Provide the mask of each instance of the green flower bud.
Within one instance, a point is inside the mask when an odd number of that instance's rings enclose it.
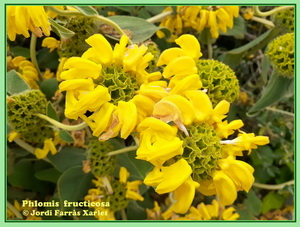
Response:
[[[202,84],[204,89],[207,89],[207,94],[210,98],[214,106],[221,101],[225,100],[231,103],[236,100],[239,96],[239,82],[235,75],[234,71],[228,66],[216,60],[212,60],[198,60],[197,65],[198,71],[198,75],[200,76]]]
[[[214,170],[218,167],[217,164],[218,160],[223,157],[222,147],[220,143],[220,138],[217,136],[213,127],[205,123],[203,123],[196,125],[192,125],[187,128],[190,136],[186,137],[183,132],[180,132],[179,137],[183,142],[184,152],[182,156],[189,164],[192,168],[193,171],[192,176],[194,180],[199,182],[209,178],[213,170]]]
[[[269,43],[266,53],[275,69],[279,72],[280,75],[291,78],[294,77],[294,33],[287,33],[287,34],[280,36]]]
[[[95,20],[95,19],[82,16],[83,17],[72,17],[65,26],[68,29],[74,32],[76,34],[69,39],[63,41],[59,50],[58,51],[58,55],[59,53],[60,57],[64,57],[81,56],[90,46],[85,42],[85,38],[86,39],[92,35],[98,33],[100,33],[100,25],[99,21]]]
[[[45,139],[53,137],[53,130],[49,127],[46,126],[50,124],[48,122],[36,116],[37,113],[46,114],[47,100],[44,94],[39,90],[27,90],[27,91],[10,96],[12,101],[9,101],[7,105],[8,119],[9,126],[14,130],[19,133],[24,140],[28,142],[39,143],[43,143]]]
[[[107,156],[106,154],[109,152],[113,151],[114,149],[113,145],[108,141],[100,141],[97,139],[92,139],[89,144],[88,149],[88,160],[90,161],[91,171],[94,175],[100,177],[110,175],[114,170],[116,166],[117,160],[116,161],[116,156]]]
[[[275,14],[274,19],[274,23],[276,26],[277,27],[281,29],[284,33],[289,32],[294,32],[294,9],[290,9],[286,10],[279,11]]]
[[[110,204],[110,205],[109,209],[113,212],[115,212],[127,207],[129,202],[129,201],[126,197],[126,189],[125,185],[116,180],[112,182],[111,181],[111,185],[113,190],[113,194],[107,194],[107,193],[104,189],[104,194],[103,201],[109,202]]]
[[[112,99],[112,104],[116,104],[120,101],[128,101],[132,99],[139,88],[139,86],[136,79],[136,76],[129,73],[124,72],[122,68],[120,67],[114,66],[116,67],[107,67],[102,70],[102,73],[100,78],[95,81],[96,84],[99,84],[104,86],[107,87]]]

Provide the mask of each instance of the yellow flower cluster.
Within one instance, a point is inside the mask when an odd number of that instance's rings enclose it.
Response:
[[[175,39],[182,34],[185,28],[191,28],[200,33],[204,28],[209,28],[212,38],[218,38],[219,34],[219,30],[225,33],[227,32],[227,28],[233,28],[233,21],[234,17],[238,17],[239,13],[239,6],[177,6],[176,12],[162,20],[159,26],[164,27],[170,29],[172,35],[168,41],[173,43]],[[157,32],[158,37],[163,38],[165,34],[161,31]],[[162,12],[173,11],[172,7],[168,7]]]
[[[108,180],[108,177],[96,177],[96,180],[92,180],[96,187],[89,189],[88,194],[83,198],[87,201],[96,202],[102,203],[100,202],[110,202],[110,205],[106,207],[94,207],[95,211],[99,210],[101,214],[101,212],[106,212],[106,215],[100,215],[95,217],[101,220],[115,220],[114,213],[116,211],[123,208],[124,204],[127,205],[129,199],[143,201],[144,199],[139,193],[139,187],[143,182],[139,180],[132,181],[128,181],[129,173],[125,167],[120,167],[119,176],[119,182],[111,180],[112,184],[116,182],[119,183],[111,186]],[[110,191],[106,191],[108,187],[112,187]],[[123,195],[123,188],[125,191],[125,195]]]
[[[48,17],[45,11],[43,6],[7,6],[7,31],[8,37],[11,41],[15,41],[17,35],[21,34],[26,38],[30,37],[29,30],[35,34],[36,36],[41,37],[43,34],[49,37],[50,33],[50,22],[48,21]]]
[[[166,82],[161,85],[155,84],[142,85],[138,93],[157,99],[153,107],[152,116],[144,119],[137,127],[140,138],[140,146],[137,152],[137,158],[148,161],[154,165],[154,169],[146,176],[144,183],[153,186],[158,194],[173,193],[175,202],[172,206],[172,211],[183,214],[187,212],[194,198],[196,187],[203,195],[218,195],[222,206],[233,204],[237,197],[237,191],[242,190],[249,191],[254,181],[253,175],[253,168],[245,162],[235,159],[244,150],[250,150],[269,142],[268,137],[256,136],[240,131],[244,123],[240,120],[236,120],[229,123],[224,120],[231,104],[224,100],[219,103],[213,108],[210,100],[205,91],[200,90],[202,85],[197,73],[196,62],[201,55],[199,42],[192,35],[183,35],[174,41],[181,47],[171,48],[164,51],[158,61],[158,65],[165,65],[162,76],[170,82]],[[181,134],[190,137],[189,126],[197,124],[205,124],[214,129],[221,148],[222,158],[217,159],[217,164],[206,178],[200,181],[195,182],[193,168],[184,157],[185,150]],[[238,130],[239,133],[236,139],[221,141]]]
[[[113,50],[108,41],[101,34],[96,34],[85,40],[91,47],[80,57],[72,57],[65,61],[63,68],[68,69],[60,73],[60,78],[65,81],[60,83],[59,88],[61,92],[66,90],[66,103],[65,116],[71,119],[76,119],[80,116],[90,126],[93,131],[93,135],[99,137],[102,141],[116,136],[120,133],[122,138],[127,138],[137,125],[139,119],[143,117],[144,111],[148,108],[144,101],[148,102],[148,98],[141,95],[135,96],[133,92],[126,94],[127,83],[130,79],[132,86],[138,87],[138,85],[161,78],[160,72],[148,74],[145,69],[148,65],[148,63],[154,56],[150,53],[145,54],[148,48],[143,45],[138,47],[137,45],[126,47],[128,43],[128,37],[123,36]],[[117,91],[126,98],[115,103],[114,100],[120,96]],[[101,80],[109,74],[113,76],[107,80]],[[93,113],[89,116],[84,115],[88,111]],[[113,84],[109,89],[104,85]],[[119,78],[124,79],[121,82]],[[115,85],[113,80],[117,81]]]
[[[144,45],[127,47],[128,38],[123,36],[113,50],[110,45],[102,35],[96,34],[85,40],[91,47],[80,57],[69,58],[64,65],[65,70],[59,75],[64,81],[59,85],[60,91],[66,91],[66,105],[65,114],[68,118],[75,119],[79,117],[88,123],[93,131],[93,135],[99,137],[100,140],[106,140],[120,134],[121,138],[126,138],[134,131],[138,132],[140,142],[136,158],[150,162],[154,167],[144,180],[145,184],[153,186],[158,194],[173,193],[175,202],[171,207],[172,211],[183,214],[189,210],[195,195],[196,189],[206,196],[218,195],[222,206],[233,204],[237,197],[237,191],[244,190],[248,192],[254,181],[253,168],[248,164],[235,158],[242,155],[242,151],[254,149],[269,142],[268,136],[256,136],[252,133],[245,133],[239,129],[244,125],[240,119],[229,122],[225,119],[230,107],[229,102],[223,100],[214,107],[209,97],[203,89],[201,81],[197,71],[196,63],[202,55],[200,45],[197,39],[191,35],[183,35],[174,41],[180,46],[164,50],[158,59],[157,66],[163,66],[162,74],[158,72],[149,74],[145,70],[153,56],[146,53],[147,49]],[[193,166],[194,162],[204,163],[202,151],[197,151],[194,158],[187,158],[191,151],[187,150],[186,138],[200,141],[199,147],[206,139],[208,144],[211,138],[193,138],[201,135],[190,131],[197,124],[201,130],[202,124],[213,132],[212,136],[217,145],[208,155],[208,159],[214,159],[212,166],[200,177],[196,177],[198,173]],[[125,77],[125,82],[130,79],[135,78],[137,88],[128,99],[119,100],[111,86],[113,79],[103,80],[111,70],[116,77]],[[235,139],[228,140],[228,136],[238,132]],[[122,83],[119,79],[116,86],[122,88]],[[216,156],[214,151],[221,155]],[[163,75],[164,80],[160,80]]]

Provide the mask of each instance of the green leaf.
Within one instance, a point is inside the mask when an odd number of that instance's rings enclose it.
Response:
[[[127,169],[130,173],[130,178],[133,180],[143,180],[148,172],[154,167],[150,164],[150,163],[143,160],[139,160],[135,158],[135,152],[131,151],[131,152],[117,155],[117,159],[119,164],[119,166],[123,166],[127,168]]]
[[[29,85],[23,80],[15,70],[10,70],[7,74],[7,93],[10,95],[17,93],[23,92],[24,91],[30,89]]]
[[[242,39],[244,38],[245,30],[246,32],[245,26],[245,22],[242,16],[239,15],[238,18],[234,18],[234,25],[232,29],[228,29],[226,33],[224,33],[221,31],[220,30],[220,35],[230,36],[234,36],[237,39]]]
[[[237,213],[241,214],[240,215],[240,220],[254,220],[256,216],[260,214],[262,207],[262,203],[253,190],[251,190],[247,193],[247,197],[245,200],[244,199],[243,206],[237,208]]]
[[[269,211],[273,209],[280,209],[282,206],[285,200],[284,196],[282,196],[278,194],[274,191],[271,191],[263,198],[262,203],[262,213],[265,214]]]
[[[46,109],[47,113],[47,116],[57,121],[59,121],[59,118],[56,111],[53,106],[51,102],[49,101],[47,105],[47,111]]]
[[[293,84],[293,79],[281,76],[274,70],[268,83],[262,95],[258,101],[254,104],[248,112],[247,115],[249,116],[253,116],[257,114],[260,110],[277,102],[287,95],[286,94],[290,91],[290,86],[292,82]]]
[[[58,53],[55,51],[49,52],[49,50],[48,48],[44,48],[39,51],[38,51],[37,55],[37,59],[38,63],[40,69],[48,69],[57,70],[58,64],[59,66],[59,60],[58,62],[59,57]]]
[[[131,39],[133,43],[137,43],[142,42],[150,38],[159,28],[151,23],[146,21],[146,20],[136,17],[128,16],[113,16],[108,18],[110,19],[116,23],[123,29],[129,30],[132,36],[132,39]]]
[[[30,49],[28,48],[17,46],[13,47],[11,47],[11,51],[14,56],[22,56],[26,58],[30,58]]]
[[[45,80],[41,83],[40,87],[41,91],[45,94],[48,100],[51,100],[55,93],[58,88],[58,80],[57,82],[56,78],[51,78],[46,80]]]
[[[71,202],[75,202],[79,200],[83,200],[83,197],[88,194],[88,189],[92,187],[91,182],[93,175],[89,173],[87,174],[82,171],[82,165],[78,165],[80,166],[75,166],[68,169],[61,175],[57,183],[58,194],[62,205],[61,209],[66,209],[66,207],[63,207],[63,200],[67,200]]]
[[[242,46],[227,52],[224,55],[220,55],[223,60],[223,62],[233,68],[239,64],[239,63],[243,58],[243,56],[248,56],[255,53],[259,50],[264,48],[270,41],[278,35],[278,28],[274,28],[274,29],[269,30],[258,37],[252,41]]]
[[[72,6],[75,8],[83,14],[83,15],[88,16],[98,15],[98,13],[95,9],[90,6]]]
[[[61,151],[54,155],[50,155],[47,157],[51,162],[51,163],[58,171],[63,172],[67,170],[67,169],[77,165],[82,165],[82,161],[86,159],[86,157],[85,150],[80,148],[70,147],[64,147]]]
[[[54,168],[48,168],[50,169],[43,170],[35,173],[35,177],[40,180],[44,181],[48,181],[51,182],[56,183],[59,178],[61,174],[61,172],[60,172]]]
[[[266,84],[267,80],[271,67],[271,63],[268,57],[269,56],[264,55],[262,59],[261,66],[262,64],[262,68],[261,77],[262,77],[264,82],[265,82]]]
[[[59,133],[59,137],[64,141],[68,143],[73,143],[74,141],[73,137],[72,136],[68,131],[64,130],[60,130]]]
[[[148,217],[147,216],[145,209],[138,204],[137,203],[136,201],[130,200],[130,201],[127,207],[126,208],[126,213],[128,220],[144,220]]]
[[[60,25],[52,19],[50,18],[48,18],[49,23],[50,22],[52,30],[62,39],[68,39],[75,35],[76,34],[72,31]]]
[[[10,175],[8,175],[7,180],[8,178],[8,183],[12,186],[30,190],[38,192],[47,192],[49,189],[49,185],[44,182],[39,180],[34,176],[35,174],[34,161],[31,159],[23,159],[21,160],[15,164],[14,168],[14,172]]]

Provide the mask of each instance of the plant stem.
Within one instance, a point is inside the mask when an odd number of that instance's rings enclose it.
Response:
[[[173,12],[172,10],[164,12],[163,12],[157,15],[147,19],[146,21],[151,23],[155,23],[158,22],[171,15]]]
[[[107,190],[107,193],[111,195],[112,193],[113,195],[113,190],[109,181],[107,177],[108,176],[104,176],[103,178],[102,176],[102,181]]]
[[[68,131],[75,131],[83,129],[88,126],[86,122],[83,122],[77,125],[66,125],[55,120],[45,115],[41,114],[37,114],[35,115],[47,121],[53,125],[61,129],[64,129]]]
[[[128,220],[127,217],[126,213],[124,208],[120,210],[122,211],[121,212],[122,220]]]
[[[30,55],[31,61],[35,66],[38,72],[38,77],[40,81],[43,81],[43,79],[41,75],[41,71],[40,71],[36,56],[36,46],[37,36],[33,33],[31,34],[30,47]]]
[[[272,28],[276,26],[274,24],[273,22],[266,19],[254,16],[250,19],[252,20],[263,24],[268,28]]]
[[[137,145],[133,146],[127,147],[121,149],[110,152],[106,154],[107,156],[111,156],[119,154],[124,153],[138,149],[140,147]]]
[[[213,53],[212,42],[212,38],[210,33],[208,31],[207,36],[207,41],[208,55],[208,59],[212,59],[213,57]]]
[[[89,17],[94,18],[97,20],[109,25],[115,29],[120,35],[123,35],[127,36],[124,31],[120,28],[118,24],[117,24],[113,21],[105,17],[101,16],[97,14],[93,14],[95,15],[86,16]],[[84,16],[81,12],[77,11],[73,11],[63,10],[58,9],[52,6],[47,6],[47,9],[59,15],[64,16]],[[129,38],[129,44],[133,44],[131,40]]]
[[[285,187],[286,186],[290,185],[294,185],[294,180],[293,180],[280,184],[276,185],[272,185],[257,183],[258,182],[253,183],[253,186],[258,188],[270,190],[279,190]]]
[[[283,6],[277,7],[269,11],[265,12],[260,11],[259,6],[253,6],[253,7],[255,14],[256,15],[262,17],[266,17],[271,15],[279,11],[290,9],[294,8],[294,6]]]
[[[16,138],[15,140],[14,138],[14,142],[21,147],[32,154],[35,155],[35,148],[21,139]],[[43,158],[44,161],[51,163],[51,161],[47,158]]]
[[[23,217],[21,213],[8,201],[7,200],[7,205],[8,209],[12,211],[18,219],[24,220],[23,219]]]
[[[294,117],[294,113],[286,112],[288,111],[281,110],[274,108],[270,107],[266,107],[266,109],[271,111],[280,113],[286,115],[291,116],[289,117]]]

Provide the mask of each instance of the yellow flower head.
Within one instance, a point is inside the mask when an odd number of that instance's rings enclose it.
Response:
[[[68,118],[75,119],[80,117],[89,124],[93,131],[93,136],[98,136],[100,140],[106,140],[112,137],[117,136],[119,132],[122,138],[127,138],[137,125],[139,119],[145,117],[150,113],[144,111],[146,106],[140,100],[147,100],[153,105],[152,101],[142,96],[135,98],[135,94],[142,83],[147,83],[161,78],[160,73],[155,73],[149,74],[145,71],[149,61],[154,57],[151,53],[146,53],[147,47],[143,45],[140,46],[134,45],[127,47],[128,41],[128,37],[122,36],[119,43],[117,43],[113,49],[109,43],[101,34],[96,34],[85,40],[91,47],[80,57],[72,57],[65,61],[63,68],[67,70],[60,73],[59,77],[64,80],[59,87],[61,91],[66,91],[66,105],[65,114]],[[87,111],[93,112],[89,117],[84,116]]]
[[[225,33],[227,32],[227,28],[233,28],[233,21],[234,17],[238,17],[239,13],[239,6],[177,6],[177,10],[171,15],[162,20],[159,26],[162,27],[166,27],[170,30],[172,35],[168,41],[173,42],[180,35],[181,35],[184,28],[188,28],[193,29],[198,32],[201,32],[204,28],[209,28],[212,38],[218,38],[219,34],[219,30]],[[165,34],[161,31],[157,32],[158,37],[163,38]],[[168,7],[162,12],[172,11],[172,7]]]
[[[33,89],[37,89],[39,88],[36,82],[39,80],[38,76],[38,72],[36,68],[33,63],[22,56],[17,56],[12,59],[12,64],[13,68],[17,71],[21,78]]]
[[[60,41],[55,39],[56,38],[51,37],[47,37],[43,39],[42,43],[42,47],[46,47],[50,49],[50,52],[52,52],[52,51],[60,46]]]
[[[43,34],[49,37],[50,33],[50,24],[48,21],[48,17],[45,11],[43,6],[7,6],[7,30],[8,38],[12,41],[14,41],[17,35],[21,34],[27,38],[30,37],[29,30],[35,34],[36,36],[41,37]]]

